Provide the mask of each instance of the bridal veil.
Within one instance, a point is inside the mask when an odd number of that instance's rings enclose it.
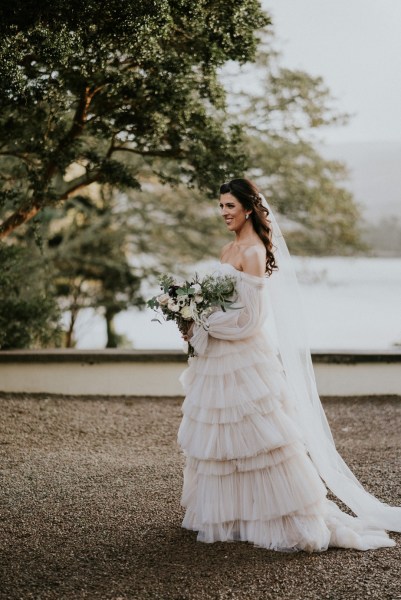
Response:
[[[273,248],[279,269],[270,276],[266,287],[267,299],[274,321],[277,349],[286,377],[292,408],[295,412],[307,451],[319,474],[329,489],[361,519],[369,525],[401,533],[401,507],[392,507],[380,501],[366,490],[351,471],[336,449],[331,431],[318,394],[306,329],[301,295],[292,259],[276,219],[265,197],[261,194],[262,203],[268,210],[273,232]]]

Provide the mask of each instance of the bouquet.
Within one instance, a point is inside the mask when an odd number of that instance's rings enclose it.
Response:
[[[162,293],[147,300],[147,305],[165,320],[174,320],[182,334],[187,334],[193,323],[204,326],[207,318],[212,312],[219,309],[224,310],[241,308],[237,306],[233,306],[236,300],[236,281],[234,277],[225,275],[207,275],[201,280],[197,274],[190,280],[177,280],[171,275],[161,275],[159,282]],[[194,348],[188,342],[188,356],[195,356]],[[159,318],[155,318],[154,321],[161,322]]]

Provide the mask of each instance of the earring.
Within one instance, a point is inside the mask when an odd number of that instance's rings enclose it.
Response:
[[[249,216],[249,214],[246,214],[245,219],[248,220]]]

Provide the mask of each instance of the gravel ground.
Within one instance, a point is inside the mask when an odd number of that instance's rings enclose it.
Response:
[[[336,549],[321,553],[281,553],[264,550],[245,543],[207,545],[196,542],[196,534],[180,528],[183,512],[179,504],[183,461],[176,443],[182,399],[52,397],[2,394],[0,401],[2,504],[0,515],[2,548],[0,598],[28,600],[67,599],[142,600],[239,599],[262,600],[357,599],[401,600],[401,534],[391,534],[398,544],[395,548],[364,552]],[[340,452],[367,488],[388,503],[401,505],[400,398],[331,399],[324,403]]]

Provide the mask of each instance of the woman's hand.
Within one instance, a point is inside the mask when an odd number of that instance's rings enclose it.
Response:
[[[186,334],[182,334],[184,341],[189,342],[193,335],[193,331],[194,323],[192,323],[187,333]]]

